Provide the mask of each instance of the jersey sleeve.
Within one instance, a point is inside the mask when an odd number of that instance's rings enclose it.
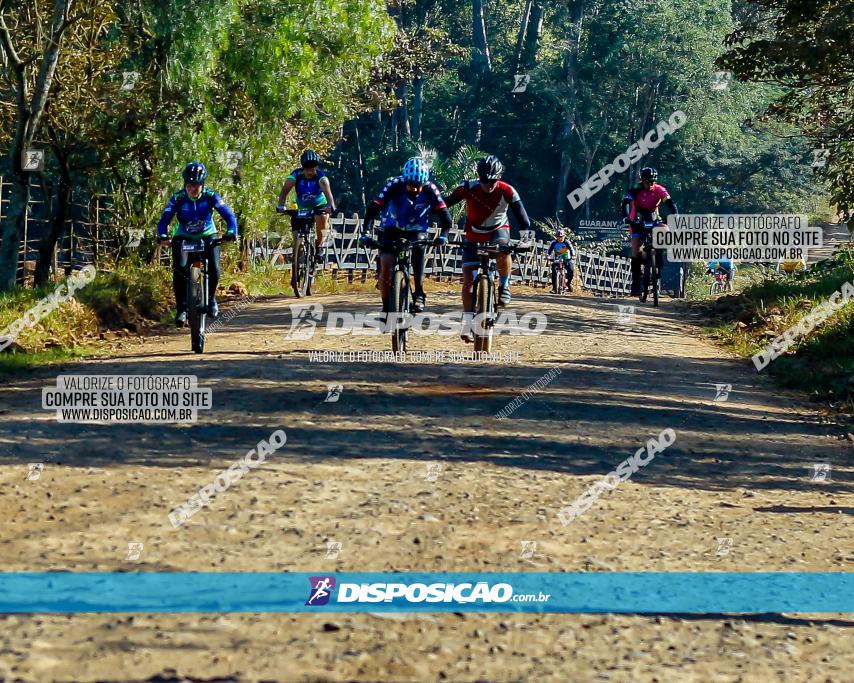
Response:
[[[213,191],[214,208],[226,222],[227,226],[227,232],[230,232],[236,235],[238,227],[236,217],[232,210],[219,194]]]
[[[157,226],[157,231],[158,237],[167,237],[169,225],[177,212],[179,193],[175,193],[171,197],[167,205],[162,214]]]
[[[663,201],[666,200],[671,199],[671,196],[668,190],[662,185],[657,185],[657,195],[659,199]]]
[[[425,184],[423,191],[429,199],[431,210],[436,211],[447,208],[447,205],[438,187],[434,183],[430,182],[426,185]]]
[[[385,208],[389,201],[393,196],[395,189],[399,187],[401,181],[396,178],[389,180],[385,186],[376,196],[373,200],[373,202],[383,208]]]
[[[296,184],[297,180],[298,169],[295,169],[295,170],[291,172],[287,178],[287,180],[291,180]]]
[[[515,202],[520,201],[520,196],[517,191],[514,187],[508,184],[504,184],[504,187],[502,188],[504,200],[509,204],[513,204]]]

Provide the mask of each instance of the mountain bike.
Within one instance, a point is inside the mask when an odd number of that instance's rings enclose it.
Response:
[[[292,217],[292,224],[294,239],[292,250],[292,271],[291,284],[297,298],[311,295],[315,276],[316,247],[314,237],[315,216],[313,208],[306,209],[287,209],[281,212]]]
[[[208,261],[210,250],[228,240],[223,238],[214,238],[207,244],[202,240],[182,240],[181,247],[182,253],[187,254],[187,264],[185,274],[187,285],[187,292],[188,320],[191,336],[191,347],[194,352],[200,354],[204,352],[205,338],[205,324],[210,301],[209,296],[209,284]]]
[[[390,290],[387,315],[387,321],[392,321],[390,326],[392,349],[395,353],[406,352],[407,348],[407,339],[410,322],[411,292],[410,282],[411,270],[411,253],[413,248],[431,244],[432,240],[428,238],[413,239],[398,237],[391,241],[391,248],[395,261]],[[372,248],[380,248],[380,244],[374,240],[370,240],[366,245]]]
[[[659,307],[660,284],[663,254],[662,250],[653,249],[653,228],[663,224],[650,221],[637,221],[636,225],[643,228],[644,238],[641,250],[641,255],[643,267],[643,276],[640,297],[640,302],[645,304],[651,287],[654,307]]]
[[[714,274],[714,280],[710,285],[710,295],[713,295],[721,293],[725,291],[732,291],[732,283],[724,270],[717,269]]]
[[[490,352],[492,347],[493,333],[497,318],[497,287],[498,273],[496,259],[500,254],[519,253],[529,252],[533,246],[529,244],[503,245],[496,245],[485,243],[477,249],[479,264],[473,276],[474,296],[474,322],[473,326],[474,342],[474,351],[479,352]],[[449,242],[455,246],[465,246],[469,243],[465,241]]]
[[[556,293],[560,295],[567,293],[568,289],[567,283],[566,270],[564,261],[561,259],[554,262],[557,266]]]

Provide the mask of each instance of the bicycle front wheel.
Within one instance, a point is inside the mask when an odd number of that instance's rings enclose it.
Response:
[[[205,314],[204,278],[202,267],[190,267],[188,300],[189,308],[188,314],[191,334],[191,348],[196,353],[203,353],[205,340]]]
[[[394,353],[406,352],[407,346],[407,332],[409,305],[409,283],[406,274],[403,270],[395,270],[393,278],[390,299],[390,309],[389,316],[393,316],[391,327],[392,343],[392,349]]]
[[[476,287],[476,307],[474,325],[474,348],[476,352],[490,352],[492,346],[495,305],[494,286],[492,279],[486,276],[478,276]]]
[[[310,270],[312,263],[312,246],[308,240],[302,239],[299,243],[299,249],[298,258],[294,260],[297,268],[297,279],[296,277],[298,297],[302,297],[310,294]]]

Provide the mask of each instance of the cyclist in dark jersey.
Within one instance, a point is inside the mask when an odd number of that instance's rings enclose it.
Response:
[[[170,222],[177,216],[178,224],[171,236],[173,276],[173,287],[177,308],[176,323],[180,328],[187,322],[187,284],[185,274],[188,259],[181,247],[183,240],[203,240],[208,247],[209,299],[209,314],[213,319],[218,316],[219,310],[215,295],[221,274],[219,246],[210,247],[210,241],[216,237],[217,230],[213,220],[213,212],[217,211],[226,222],[227,229],[223,239],[232,240],[237,239],[238,227],[236,217],[231,209],[215,191],[204,186],[207,176],[207,171],[203,163],[195,161],[187,164],[183,172],[184,188],[172,195],[157,225],[158,240],[162,243],[167,243],[171,240],[168,231]]]
[[[629,225],[632,248],[631,268],[632,276],[631,296],[636,296],[640,294],[641,281],[641,262],[640,251],[644,238],[644,231],[643,226],[638,227],[638,222],[651,222],[657,225],[663,224],[659,210],[659,206],[663,203],[672,214],[677,214],[678,210],[668,191],[664,186],[657,183],[658,173],[656,169],[649,167],[641,169],[641,183],[630,190],[624,199],[622,205],[625,223]]]
[[[440,234],[436,238],[437,245],[447,243],[447,234],[451,226],[451,216],[441,192],[435,184],[429,181],[429,168],[423,159],[416,157],[406,162],[401,176],[391,179],[367,207],[360,244],[370,241],[375,219],[382,214],[382,231],[380,237],[380,277],[379,281],[384,311],[388,312],[391,277],[394,259],[390,246],[395,238],[423,239],[427,232],[430,213],[436,213],[439,219]],[[426,303],[426,296],[423,287],[425,260],[425,246],[412,248],[412,264],[415,283],[412,310],[416,313],[422,312]]]
[[[316,258],[320,258],[321,249],[324,243],[330,215],[335,209],[335,205],[329,180],[325,172],[319,168],[320,157],[314,150],[307,150],[300,157],[301,168],[295,170],[287,177],[279,196],[277,211],[282,212],[286,207],[285,202],[290,191],[295,189],[296,207],[300,209],[312,209],[315,216],[316,234]]]

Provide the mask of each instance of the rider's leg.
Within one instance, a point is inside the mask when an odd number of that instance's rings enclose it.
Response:
[[[219,310],[215,295],[221,276],[221,262],[220,245],[209,247],[208,265],[209,299],[209,307],[208,312],[213,317],[217,317]],[[206,242],[210,242],[209,238]]]
[[[389,301],[391,286],[391,278],[394,265],[394,256],[390,253],[380,253],[380,275],[379,279],[380,291],[383,303],[383,311],[388,312],[390,305]]]
[[[573,292],[573,287],[572,283],[574,278],[574,263],[572,259],[564,260],[565,272],[567,287],[569,292]]]
[[[633,234],[631,238],[632,253],[631,262],[632,285],[631,286],[631,296],[639,296],[641,288],[641,259],[640,252],[643,241],[643,236],[636,236]]]
[[[511,302],[510,288],[510,281],[512,266],[512,258],[510,253],[505,254],[499,254],[496,259],[499,276],[499,303],[506,306]],[[509,228],[500,228],[495,230],[491,239],[491,243],[495,245],[505,245],[509,242],[510,236]]]
[[[175,236],[172,240],[173,289],[176,302],[176,310],[178,314],[187,312],[187,282],[186,278],[187,254],[183,253],[181,247],[183,240]]]
[[[463,263],[463,284],[461,292],[461,296],[463,305],[463,313],[461,335],[462,339],[469,342],[473,341],[472,330],[472,325],[474,313],[474,300],[473,289],[474,273],[477,266]]]
[[[413,276],[415,285],[413,294],[414,308],[416,313],[422,311],[426,303],[426,295],[423,288],[424,274],[426,262],[426,246],[417,246],[412,248],[411,259]]]
[[[316,232],[316,252],[319,257],[321,248],[325,243],[325,236],[329,223],[330,215],[324,212],[315,216]]]
[[[551,268],[552,288],[551,293],[557,293],[558,266],[558,262],[554,261],[553,260]]]

